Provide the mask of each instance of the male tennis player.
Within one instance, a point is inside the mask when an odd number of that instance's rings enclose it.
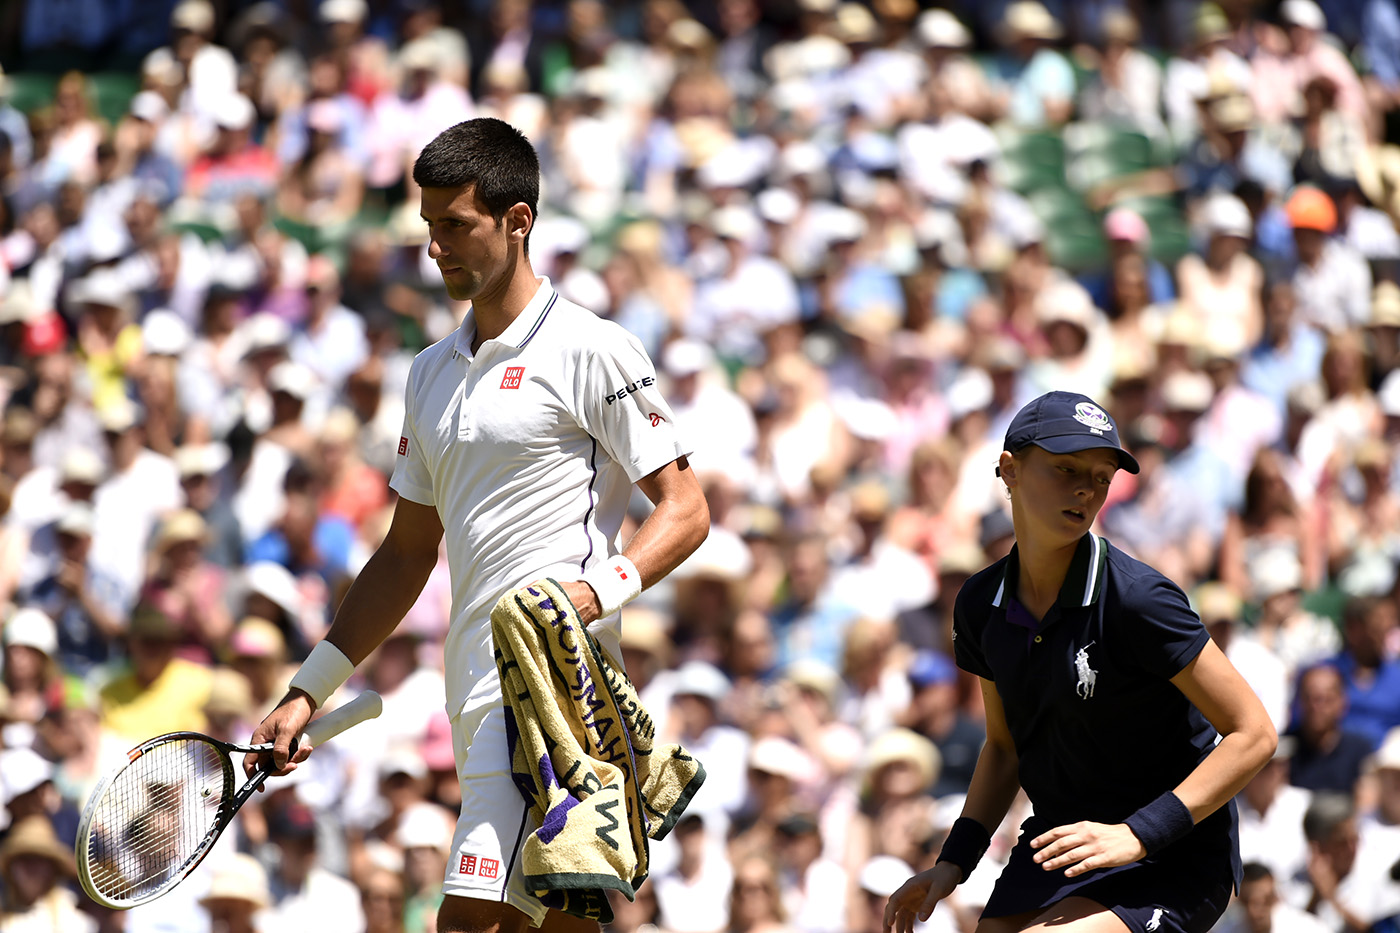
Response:
[[[412,366],[396,466],[390,484],[400,495],[388,535],[356,579],[327,633],[291,681],[289,694],[253,733],[253,742],[275,741],[274,765],[286,767],[290,740],[410,609],[434,565],[445,530],[453,590],[453,617],[445,648],[447,699],[463,801],[444,887],[437,930],[518,933],[530,924],[554,933],[597,929],[598,925],[546,909],[523,885],[517,851],[532,826],[523,799],[511,780],[502,702],[490,628],[490,611],[502,594],[541,577],[555,577],[602,644],[620,658],[618,610],[687,557],[708,534],[709,512],[646,353],[635,336],[564,299],[530,267],[527,242],[538,210],[539,160],[529,141],[513,127],[497,119],[473,119],[449,128],[422,150],[413,171],[430,237],[429,254],[440,269],[450,297],[472,303],[458,331],[419,354]],[[656,506],[619,554],[615,543],[634,483]]]

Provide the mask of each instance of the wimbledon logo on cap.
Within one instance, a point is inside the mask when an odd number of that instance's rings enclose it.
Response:
[[[1112,423],[1107,414],[1096,405],[1086,402],[1079,402],[1075,408],[1074,419],[1097,433],[1112,429]]]

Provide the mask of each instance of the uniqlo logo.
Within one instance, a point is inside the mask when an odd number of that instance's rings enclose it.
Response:
[[[522,382],[524,370],[523,366],[506,367],[503,380],[501,384],[501,389],[518,389]]]
[[[495,879],[498,874],[499,864],[498,860],[482,858],[480,861],[480,869],[479,873],[480,877],[487,879]]]
[[[477,857],[473,855],[462,855],[459,867],[459,874],[470,875],[477,874]]]
[[[406,436],[401,436],[398,448],[398,456],[406,456],[408,452],[408,442]]]

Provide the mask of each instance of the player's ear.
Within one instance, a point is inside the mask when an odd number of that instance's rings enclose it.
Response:
[[[508,235],[513,237],[517,236],[523,241],[529,234],[533,227],[534,215],[529,206],[523,202],[518,202],[507,210],[505,217],[506,231]]]
[[[1015,486],[1017,482],[1017,464],[1013,454],[1008,451],[1003,451],[1000,455],[997,467],[997,475],[1001,478],[1008,488]]]

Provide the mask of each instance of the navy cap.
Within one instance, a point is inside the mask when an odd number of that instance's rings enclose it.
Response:
[[[1116,426],[1105,410],[1086,395],[1062,391],[1054,391],[1041,396],[1028,403],[1016,414],[1007,430],[1004,449],[1014,453],[1029,445],[1038,446],[1052,453],[1065,454],[1100,448],[1110,448],[1118,451],[1119,467],[1132,474],[1139,473],[1139,465],[1135,458],[1123,449]]]

